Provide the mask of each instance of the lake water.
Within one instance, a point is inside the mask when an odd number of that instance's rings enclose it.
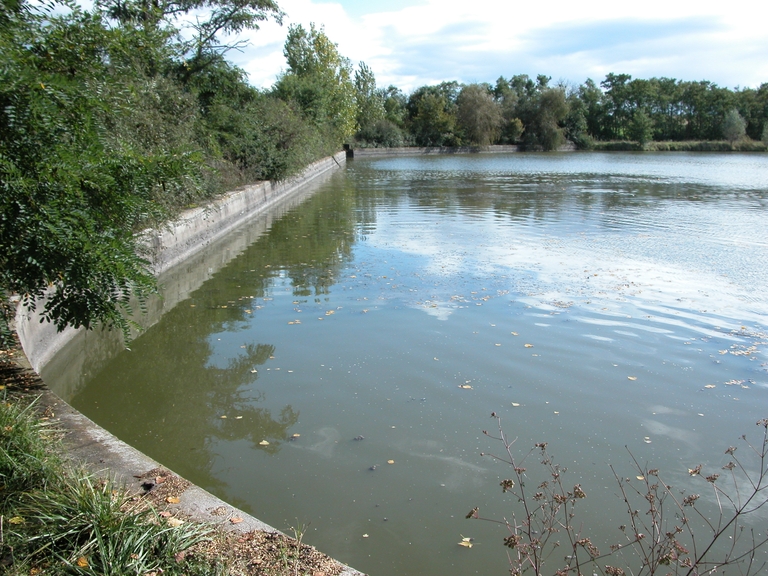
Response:
[[[352,160],[299,206],[277,218],[261,236],[180,301],[124,351],[101,363],[82,366],[82,379],[66,398],[79,410],[126,441],[196,483],[281,530],[303,529],[304,541],[373,576],[507,574],[502,528],[464,517],[474,507],[496,518],[511,515],[515,502],[498,487],[511,471],[482,453],[504,448],[481,433],[495,428],[494,411],[522,455],[535,442],[546,441],[557,461],[568,468],[566,483],[580,483],[587,493],[580,519],[600,540],[619,540],[616,526],[626,523],[610,463],[623,475],[634,477],[631,456],[663,471],[671,484],[686,489],[695,463],[718,468],[729,459],[722,451],[744,434],[757,439],[756,421],[768,413],[768,154],[627,154],[575,153],[406,157]],[[464,537],[475,538],[471,549],[456,544]],[[55,390],[57,373],[43,373]]]

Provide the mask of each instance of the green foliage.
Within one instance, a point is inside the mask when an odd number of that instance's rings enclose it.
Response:
[[[44,315],[61,329],[66,325],[90,327],[95,321],[128,329],[124,314],[131,294],[143,295],[152,289],[154,282],[138,252],[133,232],[155,209],[152,200],[164,183],[183,177],[188,167],[185,157],[170,149],[145,156],[126,143],[111,139],[104,118],[121,114],[121,103],[103,98],[107,57],[112,35],[97,18],[75,9],[62,16],[26,8],[2,34],[0,56],[0,172],[0,285],[5,293],[19,293],[30,307],[51,288],[53,293],[46,299]]]
[[[216,568],[205,562],[179,562],[175,555],[208,537],[209,530],[189,523],[176,528],[168,525],[150,508],[129,501],[126,494],[111,483],[95,479],[83,471],[69,468],[55,455],[59,447],[52,438],[48,427],[36,418],[31,404],[23,408],[14,403],[2,403],[0,409],[0,509],[3,520],[3,533],[0,539],[0,554],[5,572],[11,574],[29,574],[31,569],[46,566],[46,574],[101,574],[105,575],[144,574],[154,570],[168,574],[210,573]]]
[[[295,102],[305,115],[327,139],[338,147],[355,132],[356,124],[355,86],[352,80],[352,64],[338,52],[337,45],[331,42],[322,28],[318,30],[313,23],[308,31],[300,25],[291,25],[283,51],[290,69],[280,77],[273,90],[279,98],[291,102]]]
[[[634,110],[628,131],[629,138],[635,141],[644,147],[648,142],[652,140],[653,132],[653,123],[650,117],[641,109]]]
[[[260,23],[271,17],[281,23],[283,15],[275,0],[99,0],[95,4],[110,17],[125,25],[135,24],[142,26],[145,30],[162,29],[178,32],[179,41],[177,47],[184,54],[189,55],[190,61],[198,69],[227,51],[241,47],[244,43],[220,44],[221,38],[230,37],[248,29],[258,29]],[[195,18],[182,18],[194,13]],[[184,28],[176,30],[180,24]]]
[[[485,146],[495,143],[499,139],[503,120],[501,108],[491,95],[490,87],[486,85],[471,84],[463,87],[457,99],[457,124],[464,134],[469,143]]]
[[[368,125],[356,133],[356,140],[357,144],[363,147],[399,147],[405,145],[404,135],[400,129],[394,124],[388,120],[382,119],[371,125]]]
[[[458,96],[459,87],[457,82],[445,82],[435,86],[423,86],[412,93],[407,102],[407,127],[417,146],[456,146],[461,144],[461,140],[456,134],[456,100]]]
[[[355,99],[357,108],[356,119],[358,130],[363,130],[383,120],[385,116],[385,92],[377,89],[375,77],[372,70],[361,61],[354,75],[355,95]]]
[[[45,425],[35,417],[33,404],[25,406],[3,402],[0,406],[0,485],[4,486],[0,493],[0,514],[8,516],[13,505],[25,494],[44,489],[57,478],[61,464],[50,448],[51,440],[46,438],[46,432],[49,427]]]
[[[735,108],[734,108],[727,111],[724,117],[722,127],[722,131],[724,138],[732,144],[736,141],[742,139],[746,134],[746,122],[744,119]]]

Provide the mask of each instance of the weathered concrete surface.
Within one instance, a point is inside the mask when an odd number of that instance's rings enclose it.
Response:
[[[347,160],[344,151],[333,156],[316,162],[307,167],[300,175],[282,182],[263,182],[228,193],[219,199],[212,205],[187,211],[163,230],[148,232],[145,236],[146,244],[150,251],[155,274],[159,274],[191,256],[245,221],[268,209],[322,174],[341,166]]]
[[[334,169],[343,166],[346,154],[342,153],[313,164],[301,175],[283,183],[263,183],[227,194],[219,201],[206,208],[189,211],[163,231],[145,236],[152,250],[154,269],[162,281],[171,281],[170,301],[158,305],[166,308],[176,303],[247,246],[256,237],[267,230],[272,220],[268,218],[249,235],[235,237],[232,249],[224,252],[232,255],[213,265],[202,257],[202,264],[208,272],[191,280],[185,275],[189,270],[170,271],[172,267],[197,254],[244,223],[284,202],[312,181]],[[110,477],[128,489],[137,492],[141,490],[141,476],[162,465],[117,438],[74,409],[50,390],[44,390],[40,402],[64,434],[63,442],[69,458],[84,465],[95,473]],[[182,493],[178,504],[170,504],[168,508],[193,520],[219,526],[223,529],[245,533],[254,530],[278,531],[254,517],[230,505],[193,484]],[[57,352],[80,333],[86,331],[70,329],[59,332],[49,323],[40,323],[40,311],[28,311],[18,308],[15,327],[26,356],[15,359],[19,364],[38,373]],[[358,571],[344,565],[342,575],[347,576],[365,576]],[[228,519],[235,516],[242,518],[242,522],[233,525]],[[156,321],[161,313],[153,316],[151,323]]]

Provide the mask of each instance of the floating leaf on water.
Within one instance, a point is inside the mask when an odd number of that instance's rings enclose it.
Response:
[[[361,536],[364,538],[369,538],[369,535],[366,533]]]
[[[463,384],[465,385],[459,385],[459,388],[464,389],[472,389],[472,386],[467,384]]]
[[[394,464],[395,462],[395,461],[391,459],[387,461],[387,464]]]
[[[300,434],[299,433],[296,433],[292,434],[291,438],[294,438],[295,439],[300,437]]]
[[[645,480],[645,477],[641,475],[638,475],[636,476],[637,480],[641,480],[641,481]]]
[[[496,343],[495,346],[499,347],[502,345],[500,343]]]
[[[511,333],[513,336],[517,336],[520,335],[516,332],[512,331]]]
[[[514,407],[519,407],[521,403],[513,402],[510,404]]]
[[[263,446],[267,446],[271,443],[267,442],[269,441],[263,440],[259,442],[259,445]]]
[[[170,504],[179,504],[180,502],[180,497],[170,496],[166,498],[166,502]]]
[[[523,345],[525,346],[523,347],[527,348],[531,348],[535,345],[527,343]]]
[[[243,416],[237,416],[234,418],[238,420],[243,419]]]
[[[713,389],[717,387],[713,384],[707,384],[709,385],[705,385],[704,388],[709,389]]]
[[[253,373],[257,373],[257,370],[255,369],[253,369],[249,372]]]
[[[559,411],[554,411],[555,416],[556,415],[560,413]]]
[[[635,376],[627,376],[628,380],[635,381],[637,380],[637,377]]]
[[[465,540],[461,540],[463,541],[458,542],[458,545],[463,546],[468,548],[472,548],[473,544],[469,541]]]
[[[221,419],[227,419],[227,416],[225,415],[220,416]]]

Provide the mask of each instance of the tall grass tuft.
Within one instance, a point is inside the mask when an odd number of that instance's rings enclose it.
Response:
[[[193,522],[171,527],[151,508],[138,501],[110,481],[99,479],[82,470],[68,465],[55,456],[56,441],[45,424],[37,419],[32,406],[3,403],[0,407],[0,564],[10,575],[37,573],[54,574],[142,575],[152,573],[168,575],[214,574],[222,569],[192,556],[186,559],[182,552],[210,537],[211,530]]]

